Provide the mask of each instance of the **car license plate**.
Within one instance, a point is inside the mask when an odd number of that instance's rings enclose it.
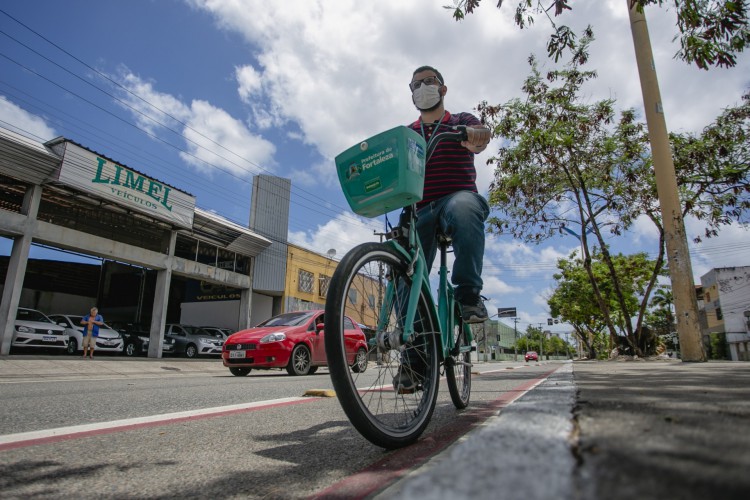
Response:
[[[57,341],[57,337],[53,336],[43,336],[43,341],[48,342],[55,342]]]
[[[246,357],[246,353],[243,349],[238,351],[230,351],[229,356],[231,358],[244,358]]]

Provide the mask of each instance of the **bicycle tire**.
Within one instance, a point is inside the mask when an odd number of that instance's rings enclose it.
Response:
[[[396,449],[410,444],[417,440],[427,426],[435,408],[439,381],[439,336],[435,334],[438,327],[429,297],[421,291],[414,328],[419,333],[414,341],[396,349],[378,348],[377,343],[370,343],[368,356],[375,352],[378,364],[376,368],[358,373],[353,372],[346,354],[343,327],[346,317],[366,324],[379,318],[381,302],[388,283],[403,287],[392,302],[387,315],[388,320],[383,331],[393,333],[402,322],[406,309],[402,299],[413,283],[406,273],[408,261],[388,243],[365,243],[354,248],[342,259],[332,277],[326,299],[326,326],[325,345],[329,369],[338,400],[350,421],[360,434],[375,445],[388,449]],[[395,377],[399,377],[399,370],[419,379],[420,383],[410,392],[395,384]]]
[[[445,371],[447,384],[452,401],[454,405],[457,409],[463,409],[467,407],[469,403],[471,390],[471,351],[461,352],[461,349],[467,345],[464,330],[465,326],[461,316],[460,308],[457,303],[454,309],[455,324],[452,327],[453,345],[450,355],[445,361]]]

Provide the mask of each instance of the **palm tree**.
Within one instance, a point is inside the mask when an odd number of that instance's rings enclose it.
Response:
[[[671,290],[660,288],[655,291],[650,303],[652,307],[663,309],[667,309],[670,314],[670,319],[672,315],[673,295]]]

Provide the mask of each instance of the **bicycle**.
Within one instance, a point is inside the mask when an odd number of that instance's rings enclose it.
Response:
[[[340,404],[354,427],[373,444],[388,449],[403,447],[416,441],[428,425],[436,405],[441,367],[445,374],[452,402],[458,410],[469,405],[471,386],[471,357],[473,337],[470,327],[462,321],[460,306],[454,299],[454,289],[448,281],[447,257],[450,240],[443,235],[438,237],[440,262],[437,307],[434,300],[424,256],[416,229],[416,201],[403,208],[397,226],[385,234],[386,241],[363,243],[350,250],[341,261],[330,280],[325,309],[325,346],[332,382]],[[376,370],[362,371],[347,358],[343,332],[347,317],[376,320],[376,326],[369,342],[368,359],[377,361]],[[420,157],[420,145],[408,144],[410,160],[416,155],[423,166],[441,140],[467,140],[466,127],[458,126],[449,131],[436,134],[426,146],[424,157]],[[369,215],[389,208],[384,206],[360,211]],[[411,388],[401,385],[403,377],[413,380]],[[373,152],[367,159],[384,157]],[[358,169],[349,167],[346,176]],[[356,203],[349,203],[357,213]],[[421,136],[407,129],[421,140]],[[390,154],[394,153],[392,141]]]

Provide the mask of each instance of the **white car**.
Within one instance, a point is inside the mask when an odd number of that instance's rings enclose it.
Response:
[[[65,332],[69,337],[69,341],[67,347],[68,354],[75,354],[83,351],[82,343],[84,326],[80,324],[83,316],[79,315],[53,314],[49,316],[55,323],[62,324],[65,328]],[[110,327],[106,323],[99,328],[99,335],[95,339],[95,351],[122,353],[124,345],[124,341],[121,334]]]
[[[69,338],[62,326],[56,324],[48,317],[41,312],[33,309],[23,308],[19,307],[16,314],[15,327],[11,343],[11,348],[49,348],[62,351],[68,347]]]
[[[230,329],[226,328],[217,327],[209,326],[201,326],[200,328],[205,331],[213,335],[217,338],[225,341],[234,331]]]

